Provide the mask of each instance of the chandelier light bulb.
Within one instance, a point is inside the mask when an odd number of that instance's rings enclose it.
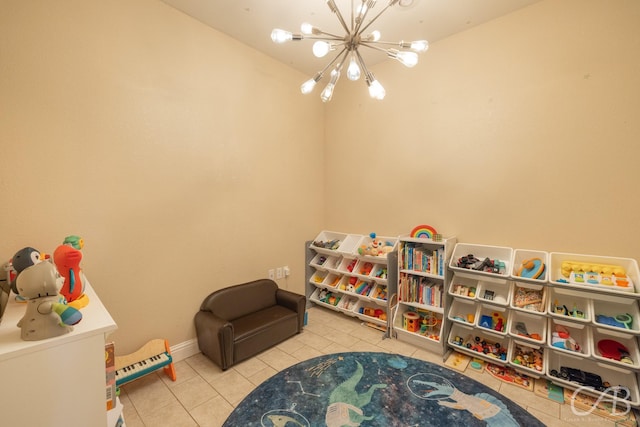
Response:
[[[388,52],[388,56],[399,61],[404,65],[410,68],[414,66],[418,63],[418,54],[414,52],[403,51],[399,51],[396,49],[390,49],[386,52]]]
[[[359,66],[354,56],[352,56],[349,65],[347,69],[347,78],[352,81],[356,81],[360,78],[361,74],[361,71]]]
[[[321,100],[326,103],[327,102],[331,100],[333,92],[335,85],[331,82],[329,82],[321,94]]]
[[[371,97],[375,99],[380,100],[384,99],[386,92],[382,85],[376,80],[375,79],[367,83],[369,83],[369,93]]]
[[[284,43],[293,39],[293,34],[290,32],[280,29],[274,29],[271,34],[272,41],[278,44],[280,44]]]
[[[314,78],[311,78],[303,83],[300,88],[303,95],[304,94],[308,94],[313,91],[314,88],[317,82]]]
[[[309,35],[313,34],[313,28],[314,28],[312,24],[306,22],[301,24],[301,32],[306,35]]]
[[[321,41],[316,41],[313,46],[312,50],[314,55],[315,56],[319,58],[326,56],[331,49],[331,45],[329,42]]]
[[[419,41],[415,41],[411,42],[410,48],[414,51],[419,53],[427,51],[429,46],[428,41],[424,40],[417,40]]]
[[[365,37],[368,42],[369,41],[376,42],[380,40],[381,36],[381,35],[380,31],[376,30],[375,30]]]

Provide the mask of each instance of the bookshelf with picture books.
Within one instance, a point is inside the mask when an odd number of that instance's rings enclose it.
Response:
[[[439,354],[444,355],[446,341],[445,337],[448,330],[448,323],[446,315],[450,299],[446,291],[446,284],[448,280],[448,262],[457,238],[442,238],[437,235],[426,237],[413,237],[405,234],[398,239],[398,299],[393,321],[393,333],[400,340],[405,341]]]

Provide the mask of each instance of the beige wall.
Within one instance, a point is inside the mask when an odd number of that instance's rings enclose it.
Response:
[[[51,253],[67,234],[79,234],[85,238],[83,269],[120,328],[113,336],[120,354],[132,352],[151,338],[162,337],[175,344],[194,338],[193,317],[205,295],[217,288],[266,276],[267,269],[289,264],[293,274],[280,285],[303,293],[304,241],[322,229],[322,169],[324,136],[323,107],[317,100],[299,96],[298,86],[289,83],[306,77],[199,23],[156,0],[84,1],[1,1],[0,8],[0,173],[2,201],[0,257],[5,260],[26,245]]]
[[[389,60],[373,71],[388,91],[384,102],[370,100],[364,82],[340,81],[327,116],[326,186],[326,228],[365,233],[372,231],[391,236],[409,232],[414,225],[426,223],[463,242],[529,249],[640,258],[640,227],[637,220],[640,207],[640,27],[640,1],[567,0],[545,1],[433,44],[414,70]]]
[[[389,62],[372,69],[388,90],[384,102],[369,101],[364,83],[341,81],[326,111],[316,95],[302,98],[297,89],[304,76],[153,0],[94,2],[66,0],[62,2],[2,0],[0,7],[0,187],[4,205],[1,221],[0,256],[7,259],[27,244],[51,253],[66,234],[81,234],[86,240],[83,268],[120,327],[113,337],[121,354],[131,352],[153,337],[167,337],[173,345],[194,338],[192,317],[205,294],[220,287],[263,276],[269,268],[289,264],[293,275],[280,285],[303,292],[303,242],[323,229],[360,233],[403,234],[419,223],[430,223],[447,235],[457,235],[462,242],[640,258],[640,238],[636,219],[640,203],[639,143],[640,31],[640,2],[618,0],[614,9],[608,0],[546,0],[513,14],[433,44],[414,70]]]

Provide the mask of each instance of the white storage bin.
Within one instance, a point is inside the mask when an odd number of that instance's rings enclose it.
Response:
[[[547,309],[547,286],[543,285],[514,282],[510,307],[515,310],[532,312],[542,314],[546,313]]]
[[[355,308],[359,300],[355,297],[348,296],[344,295],[341,299],[337,306],[341,311],[345,312],[345,314],[353,315],[354,313]]]
[[[352,273],[362,278],[368,279],[373,271],[376,265],[372,262],[363,260],[358,260],[354,268]]]
[[[388,271],[388,269],[386,265],[380,264],[376,264],[372,272],[371,271],[371,276],[376,282],[381,283],[387,283]]]
[[[485,304],[481,304],[479,307],[476,315],[475,324],[478,328],[491,331],[493,333],[500,335],[506,335],[507,333],[508,313],[505,307],[502,307]]]
[[[372,321],[379,323],[386,323],[387,316],[386,305],[379,305],[373,302],[358,300],[353,310],[355,314],[364,319]]]
[[[386,259],[388,253],[395,251],[397,246],[398,241],[398,237],[391,237],[377,236],[373,238],[369,235],[363,236],[355,250],[355,253],[368,260],[375,262],[376,259]]]
[[[358,282],[358,278],[354,276],[343,275],[337,284],[336,289],[342,292],[355,292],[355,286]]]
[[[342,233],[329,231],[323,231],[310,243],[310,248],[318,253],[329,254],[327,255],[335,254],[348,236],[346,233]]]
[[[310,283],[316,286],[321,286],[328,275],[328,271],[322,270],[316,270],[313,274],[310,279]]]
[[[473,357],[478,357],[493,363],[504,365],[508,364],[509,339],[503,336],[487,333],[483,330],[477,328],[469,327],[456,323],[452,325],[448,340],[451,347],[456,350],[470,355]]]
[[[322,253],[317,253],[310,262],[310,265],[318,270],[325,270],[326,268],[325,263],[326,265],[327,260],[332,257]]]
[[[338,274],[333,273],[329,273],[325,278],[324,282],[323,280],[323,285],[328,287],[335,288],[336,288],[342,278],[342,276]]]
[[[340,256],[327,256],[327,260],[324,262],[323,267],[328,270],[334,272],[338,272],[338,268],[342,261],[342,257]]]
[[[624,332],[637,334],[640,333],[640,313],[637,300],[629,298],[606,295],[598,295],[592,299],[592,311],[593,315],[592,320],[593,324],[599,327]]]
[[[509,356],[509,364],[514,368],[531,376],[538,377],[545,375],[545,359],[544,355],[545,351],[544,346],[537,345],[516,340],[512,340],[510,344],[511,346],[508,354]]]
[[[456,272],[453,277],[449,287],[449,294],[453,296],[464,298],[471,300],[475,300],[477,295],[478,281],[476,277],[476,279],[465,277],[459,276]]]
[[[388,290],[386,285],[376,284],[372,290],[368,295],[371,298],[381,301],[386,302],[388,298]]]
[[[532,314],[525,312],[511,310],[508,325],[508,331],[509,335],[515,338],[536,344],[546,344],[547,330],[547,318],[543,316]]]
[[[594,358],[602,360],[629,368],[640,369],[640,352],[638,347],[638,343],[635,337],[630,335],[606,329],[593,327],[592,330],[592,347],[591,352]]]
[[[342,297],[340,293],[333,292],[326,289],[316,288],[312,294],[310,300],[318,304],[330,307],[331,308],[336,309]]]
[[[546,283],[549,269],[548,253],[544,251],[529,250],[521,249],[515,249],[513,252],[512,268],[509,275],[515,280],[522,281],[526,281],[536,283]]]
[[[495,278],[500,280],[508,278],[511,271],[512,248],[495,246],[481,245],[473,244],[457,243],[450,260],[450,268],[462,274],[478,274]],[[458,264],[460,260],[468,255],[472,255],[481,262],[487,258],[496,262],[500,262],[504,264],[504,268],[498,273],[489,272],[465,268]]]
[[[469,325],[474,325],[477,313],[479,307],[472,301],[455,298],[452,303],[450,308],[448,311],[448,318],[452,321]]]
[[[592,348],[591,339],[590,327],[585,324],[576,323],[550,318],[547,333],[547,344],[556,351],[568,354],[577,357],[590,357]]]
[[[546,363],[547,375],[555,383],[566,386],[572,389],[578,389],[582,392],[596,396],[606,396],[606,401],[611,402],[614,397],[614,393],[617,393],[617,405],[622,409],[627,401],[631,406],[638,406],[640,402],[640,394],[635,372],[615,366],[602,363],[597,361],[580,358],[567,354],[548,350]],[[573,380],[578,378],[582,379],[581,383]],[[584,378],[588,379],[586,387]],[[625,399],[628,391],[628,398]],[[624,387],[619,389],[616,387]]]
[[[639,285],[640,276],[636,259],[565,253],[550,252],[550,281],[555,284],[570,287],[578,287],[584,289],[595,288],[611,293],[617,293],[624,294],[630,292],[639,292],[640,284]],[[624,277],[616,277],[612,274],[620,269]]]
[[[500,283],[483,280],[479,281],[476,296],[476,300],[495,305],[508,306],[511,299],[513,286],[507,282],[505,283]]]
[[[356,267],[358,262],[358,258],[343,257],[340,262],[340,263],[337,268],[338,271],[345,274],[355,275],[356,273]]]
[[[585,293],[561,288],[551,288],[549,293],[547,309],[548,314],[553,317],[566,320],[570,320],[574,322],[590,323],[593,317],[592,314],[591,300],[585,296]]]

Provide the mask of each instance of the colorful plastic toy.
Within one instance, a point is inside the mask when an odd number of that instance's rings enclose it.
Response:
[[[65,243],[57,247],[53,254],[53,260],[60,274],[64,279],[64,283],[60,293],[66,298],[68,304],[76,308],[80,309],[86,306],[89,302],[88,297],[84,294],[85,284],[85,279],[80,267],[80,263],[82,259],[82,252],[73,245],[83,248],[83,240],[76,236],[70,236],[65,239]]]
[[[16,281],[19,294],[27,300],[27,304],[25,314],[17,325],[21,330],[21,338],[26,341],[34,341],[59,336],[73,331],[72,325],[77,324],[82,318],[82,314],[76,309],[64,304],[64,299],[59,293],[62,286],[62,280],[52,263],[48,262],[40,262],[25,269],[21,272]]]
[[[522,277],[534,279],[538,279],[543,277],[545,270],[545,265],[541,258],[532,258],[523,261],[521,267],[517,270],[516,275]]]

